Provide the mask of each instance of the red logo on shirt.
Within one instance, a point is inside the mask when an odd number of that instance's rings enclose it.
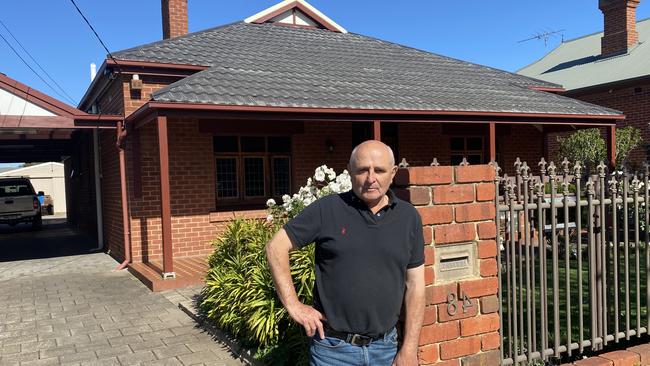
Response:
[[[346,229],[344,226],[341,230],[341,234],[344,235],[346,235]]]

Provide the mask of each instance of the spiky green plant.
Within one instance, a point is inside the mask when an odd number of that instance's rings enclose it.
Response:
[[[226,330],[249,346],[259,348],[258,356],[270,364],[307,364],[307,343],[301,327],[293,322],[277,297],[264,250],[265,245],[279,228],[282,223],[278,220],[271,223],[260,220],[247,220],[239,219],[230,223],[223,235],[214,242],[215,250],[209,259],[209,269],[202,295],[201,307],[209,319],[213,320],[220,328]],[[292,278],[299,298],[304,303],[311,304],[313,299],[312,290],[315,278],[314,271],[314,253],[313,246],[303,250],[292,252],[290,256]]]

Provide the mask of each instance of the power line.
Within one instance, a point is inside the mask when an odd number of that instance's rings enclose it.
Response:
[[[56,81],[40,64],[21,43],[13,34],[5,24],[0,19],[0,23],[13,39],[20,47],[29,57],[40,69],[59,89],[66,96],[68,100],[75,105],[77,104],[73,98],[59,85]]]
[[[0,38],[2,38],[9,47],[24,64],[42,81],[51,89],[58,95],[62,98],[66,98],[54,88],[38,73],[29,65],[26,61],[17,51],[5,37],[0,33]]]
[[[77,5],[75,1],[76,0],[70,0],[73,5],[81,16],[92,31],[107,53],[113,62],[117,65],[119,70],[119,65],[116,60],[94,28],[90,23],[86,17]]]

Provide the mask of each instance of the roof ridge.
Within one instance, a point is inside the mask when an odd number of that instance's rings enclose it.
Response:
[[[149,47],[154,46],[160,44],[164,44],[169,43],[173,41],[189,38],[201,34],[206,33],[238,24],[247,24],[240,20],[233,22],[229,23],[194,32],[188,33],[184,35],[177,37],[166,39],[164,39],[152,42],[139,45],[125,49],[120,50],[111,54],[115,57],[119,57],[119,54],[124,53],[131,51],[136,51],[144,47]]]
[[[561,87],[561,85],[530,77],[494,67],[476,63],[448,56],[406,45],[384,40],[371,36],[350,32],[349,34],[374,40],[384,44],[387,44],[412,50],[429,55],[433,55],[441,58],[458,62],[502,73],[508,74],[522,80],[526,79],[538,82],[542,84],[532,84],[528,86],[547,86],[552,85]]]
[[[605,33],[604,32],[604,30],[603,30],[591,33],[567,40],[566,40],[561,43],[568,43],[572,42],[586,38],[596,35]],[[650,17],[636,21],[637,26],[639,24],[650,20]]]

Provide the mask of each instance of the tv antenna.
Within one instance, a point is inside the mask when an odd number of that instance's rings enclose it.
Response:
[[[560,29],[562,30],[547,30],[539,31],[535,33],[529,38],[518,41],[518,43],[521,43],[533,40],[544,40],[545,46],[549,45],[548,44],[549,39],[554,37],[560,34],[562,39],[562,42],[564,42],[564,36],[563,31],[564,33],[565,29]]]

